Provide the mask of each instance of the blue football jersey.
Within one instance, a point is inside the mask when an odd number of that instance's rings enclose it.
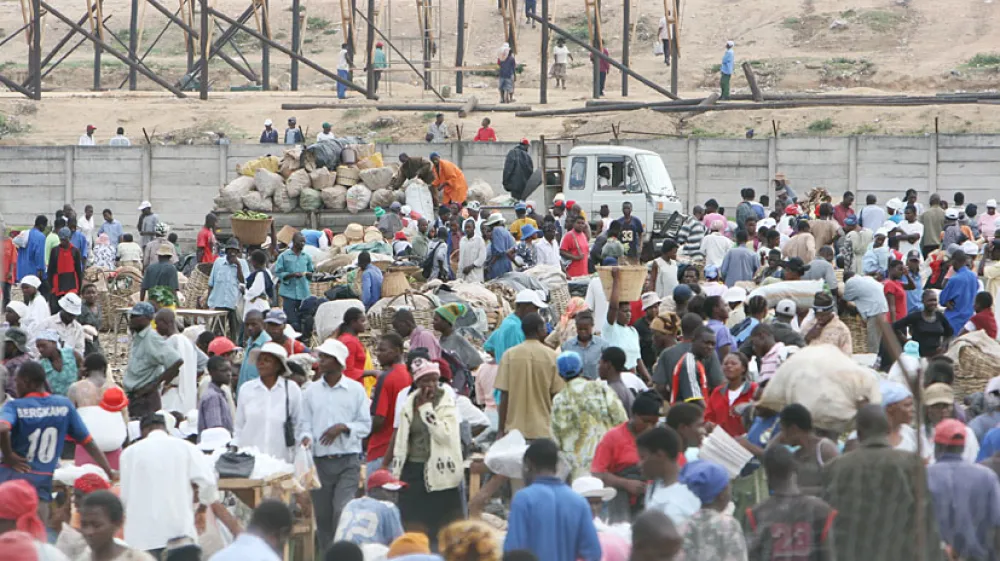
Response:
[[[0,423],[11,426],[11,440],[13,451],[28,462],[31,470],[27,473],[19,473],[5,465],[0,465],[0,482],[19,479],[26,479],[37,489],[40,501],[51,501],[52,476],[59,463],[65,441],[68,436],[81,445],[90,441],[91,437],[85,424],[70,401],[64,396],[36,393],[31,393],[24,397],[10,401],[0,410]]]
[[[347,541],[360,545],[376,543],[388,546],[403,533],[399,510],[395,504],[378,500],[366,496],[349,501],[343,511],[335,535],[335,541]]]

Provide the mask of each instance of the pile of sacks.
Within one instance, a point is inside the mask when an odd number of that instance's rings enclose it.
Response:
[[[381,153],[375,151],[375,144],[345,144],[324,142],[305,148],[298,146],[284,151],[282,157],[264,156],[237,166],[239,177],[220,189],[219,195],[215,200],[216,208],[235,212],[243,210],[262,212],[291,212],[296,210],[311,211],[323,209],[344,210],[354,213],[378,206],[388,207],[393,201],[402,200],[402,193],[396,193],[388,189],[397,167],[384,165]],[[337,154],[327,154],[335,146]]]

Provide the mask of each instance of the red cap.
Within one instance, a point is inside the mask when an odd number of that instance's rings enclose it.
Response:
[[[73,488],[86,495],[96,491],[107,490],[111,489],[110,483],[95,473],[85,473],[76,479]]]
[[[554,207],[561,208],[565,205],[564,201],[560,200],[558,200],[553,203],[553,205]]]
[[[411,211],[410,218],[414,220],[418,220],[423,217],[422,216],[419,212],[415,211]]]
[[[530,145],[530,143],[528,139],[526,138],[522,138],[520,142],[523,145]]]
[[[382,488],[389,491],[397,491],[406,487],[407,484],[395,478],[388,469],[378,469],[368,477],[367,488],[369,491],[375,488]]]
[[[573,208],[576,204],[576,202],[572,200],[569,200],[565,202],[567,210],[568,209]]]
[[[394,240],[403,241],[407,241],[408,239],[405,233],[401,231],[398,231],[394,236]]]
[[[791,216],[797,215],[799,211],[799,207],[795,204],[791,204],[785,207],[785,214],[788,215],[793,215]]]
[[[99,405],[103,409],[110,412],[121,412],[129,403],[127,396],[121,388],[117,387],[111,387],[104,391],[101,401]]]
[[[239,348],[229,339],[225,337],[217,337],[211,341],[208,346],[208,352],[209,356],[222,356]]]
[[[86,129],[89,131],[92,131],[98,129],[93,125],[87,125]]]
[[[382,47],[384,46],[383,42],[380,41],[376,43],[376,47]]]
[[[934,433],[934,443],[949,446],[964,446],[966,435],[966,426],[960,421],[953,419],[945,419],[937,424]]]

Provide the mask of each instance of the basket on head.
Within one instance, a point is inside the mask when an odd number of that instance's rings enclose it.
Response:
[[[364,239],[364,229],[360,224],[352,223],[345,228],[344,235],[348,244],[361,243]]]
[[[339,249],[348,246],[348,241],[347,237],[343,234],[337,234],[333,236],[331,244],[334,247]]]
[[[364,243],[379,242],[384,241],[384,237],[380,231],[376,230],[372,231],[370,230],[365,232],[363,239]]]
[[[647,270],[645,266],[623,266],[619,267],[619,302],[632,302],[640,299],[644,288],[647,275]],[[598,272],[606,298],[610,299],[612,287],[612,267],[597,267]]]
[[[401,270],[390,270],[384,274],[382,288],[382,298],[389,298],[404,294],[409,288],[409,283],[406,276]]]
[[[270,231],[271,225],[273,220],[269,218],[265,220],[248,220],[233,217],[231,220],[231,226],[234,236],[246,245],[260,245],[265,242]]]

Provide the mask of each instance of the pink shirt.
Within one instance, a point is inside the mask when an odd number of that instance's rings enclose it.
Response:
[[[988,215],[990,214],[984,212],[977,217],[977,220],[981,235],[991,242],[997,228],[997,219],[1000,218],[1000,214]]]
[[[712,225],[716,220],[723,222],[724,226],[722,231],[725,232],[728,227],[728,223],[725,217],[718,213],[709,213],[704,215],[703,219],[703,223],[710,233],[712,230]]]
[[[489,411],[497,411],[497,406],[494,397],[494,383],[499,369],[499,365],[494,363],[483,363],[475,373],[475,385],[477,401]]]
[[[431,331],[418,326],[412,332],[410,338],[410,349],[421,348],[427,348],[431,360],[437,360],[441,358],[441,348],[438,340]]]
[[[769,352],[762,357],[760,363],[760,368],[759,372],[760,382],[766,381],[775,375],[777,369],[780,363],[780,357],[783,353],[785,346],[780,342],[776,342]]]

